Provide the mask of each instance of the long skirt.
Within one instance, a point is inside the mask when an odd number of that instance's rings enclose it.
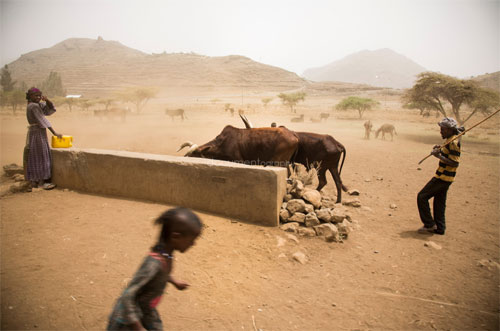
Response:
[[[47,138],[46,129],[35,126],[30,126],[27,136],[26,146],[24,152],[24,157],[23,157],[26,180],[39,182],[51,178],[51,173],[52,157]]]

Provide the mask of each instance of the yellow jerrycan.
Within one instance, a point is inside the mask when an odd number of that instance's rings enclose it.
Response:
[[[72,147],[73,139],[73,138],[74,137],[70,136],[63,135],[62,138],[58,138],[57,136],[52,136],[52,140],[51,142],[52,148],[67,148]]]

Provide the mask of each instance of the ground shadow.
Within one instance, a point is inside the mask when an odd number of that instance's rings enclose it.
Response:
[[[405,231],[400,232],[399,234],[401,238],[406,239],[410,238],[419,240],[426,241],[430,238],[435,234],[429,233],[422,234],[417,232],[415,228],[415,230]]]

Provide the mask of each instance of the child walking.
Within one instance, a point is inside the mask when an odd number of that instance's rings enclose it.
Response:
[[[161,297],[168,282],[172,283],[178,290],[185,290],[190,284],[174,279],[170,274],[172,268],[174,251],[184,252],[192,246],[201,232],[202,224],[198,216],[188,209],[179,207],[165,211],[154,223],[162,226],[158,241],[144,261],[128,286],[117,301],[109,319],[107,330],[163,330],[162,322],[156,307],[160,301]]]

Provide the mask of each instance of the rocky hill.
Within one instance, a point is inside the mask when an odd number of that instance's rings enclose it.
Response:
[[[52,70],[61,74],[63,83],[69,94],[104,95],[128,86],[156,86],[163,90],[185,88],[205,89],[264,90],[280,91],[301,88],[308,83],[294,73],[275,67],[259,63],[242,56],[209,57],[190,53],[177,53],[147,54],[125,46],[115,41],[106,41],[99,37],[97,40],[76,38],[68,39],[50,48],[42,49],[25,54],[8,65],[14,80],[23,81],[30,85],[36,84],[44,80]]]
[[[427,70],[426,69],[404,56],[386,48],[373,51],[365,50],[349,55],[342,59],[321,67],[307,69],[303,74],[304,78],[314,81],[337,81],[360,84],[364,84],[381,87],[400,88],[407,88],[413,86],[416,75]]]

